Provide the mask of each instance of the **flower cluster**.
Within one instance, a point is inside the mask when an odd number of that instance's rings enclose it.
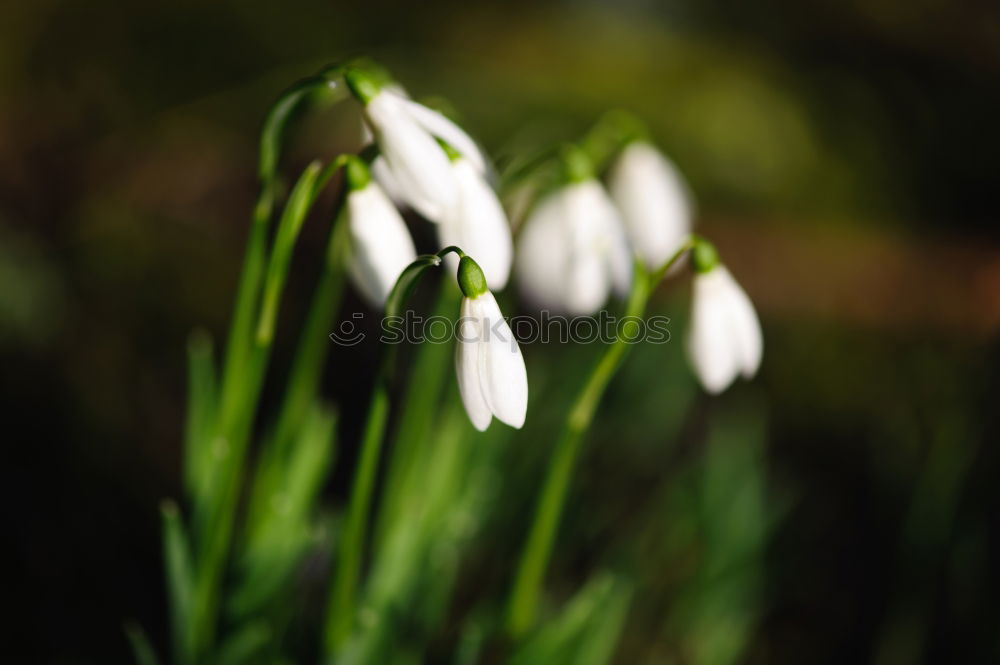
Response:
[[[752,304],[706,240],[692,235],[693,208],[688,187],[674,165],[642,134],[627,136],[600,168],[584,148],[566,145],[559,155],[559,182],[535,201],[520,230],[515,252],[510,222],[493,186],[489,163],[477,143],[447,116],[412,100],[398,84],[383,81],[359,66],[345,72],[346,86],[361,105],[366,134],[375,147],[368,162],[353,157],[347,162],[347,215],[350,232],[350,275],[361,294],[374,306],[383,306],[400,273],[418,257],[400,209],[411,209],[436,226],[439,245],[460,247],[462,259],[450,255],[445,259],[457,275],[465,297],[460,315],[469,335],[460,334],[456,361],[462,398],[473,425],[484,430],[493,416],[517,428],[523,423],[527,400],[527,380],[520,351],[504,322],[508,339],[498,340],[479,334],[484,321],[502,319],[495,299],[485,284],[502,291],[513,268],[524,298],[542,308],[571,315],[594,315],[613,294],[624,299],[632,288],[636,269],[648,274],[675,274],[687,249],[692,249],[693,295],[691,323],[686,345],[693,371],[707,392],[720,393],[738,377],[752,378],[760,364],[762,335]]]
[[[412,209],[436,225],[441,246],[456,245],[477,258],[495,288],[502,289],[507,283],[512,255],[512,243],[510,225],[495,192],[487,180],[487,162],[480,148],[463,130],[442,114],[409,99],[397,85],[380,85],[375,77],[359,68],[351,68],[344,74],[348,87],[362,105],[366,128],[379,150],[371,168],[374,179],[368,177],[365,188],[379,193],[368,198],[368,208],[352,207],[352,231],[358,218],[387,218],[384,202],[390,199]],[[351,273],[360,291],[368,296],[373,305],[381,305],[398,275],[417,255],[399,250],[413,245],[405,224],[373,223],[379,225],[377,230],[363,235],[352,233],[352,262],[380,266],[383,270],[374,275],[355,270]],[[387,251],[392,259],[372,258]]]

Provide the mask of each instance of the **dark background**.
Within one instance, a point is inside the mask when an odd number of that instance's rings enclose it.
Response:
[[[282,87],[328,62],[358,52],[380,57],[415,94],[443,94],[461,112],[463,122],[496,156],[535,136],[573,137],[610,106],[638,112],[692,182],[703,230],[713,236],[761,312],[767,348],[760,378],[730,399],[757,403],[766,415],[768,474],[782,516],[768,544],[761,616],[744,659],[759,663],[996,662],[1000,655],[998,588],[997,418],[1000,281],[996,202],[1000,132],[1000,8],[988,2],[694,2],[333,3],[41,1],[6,4],[0,27],[0,371],[5,457],[0,480],[14,619],[11,654],[24,647],[28,662],[104,663],[129,661],[121,622],[135,617],[161,645],[166,635],[156,502],[178,494],[186,336],[197,325],[223,337],[255,190],[255,139],[264,111]],[[287,160],[293,166],[350,141],[351,127],[327,117],[301,127]],[[619,481],[597,483],[594,504],[624,505],[642,459],[625,456]],[[613,392],[603,417],[658,439]],[[620,661],[634,644],[658,639],[640,605]],[[303,310],[312,273],[293,274],[288,320]],[[305,266],[321,252],[322,228],[314,221],[301,242]],[[584,460],[582,482],[609,464],[599,440]],[[330,379],[329,391],[350,409],[359,391],[347,380]],[[699,396],[692,407],[695,424],[717,405]],[[363,374],[370,356],[340,359]],[[609,426],[602,435],[610,446],[621,434]],[[329,493],[344,491],[338,474]]]

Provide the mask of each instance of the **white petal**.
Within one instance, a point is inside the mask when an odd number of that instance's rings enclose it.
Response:
[[[460,158],[452,164],[459,193],[458,202],[451,214],[446,215],[439,227],[440,246],[457,245],[477,262],[485,274],[488,286],[493,291],[501,290],[506,286],[509,276],[513,253],[511,230],[505,213],[495,193],[485,180],[465,158]],[[458,259],[452,253],[447,256],[451,270],[457,269]]]
[[[689,190],[674,165],[654,147],[644,142],[634,142],[627,146],[612,168],[609,181],[610,192],[621,212],[632,246],[650,269],[658,268],[677,250],[691,230],[691,207]]]
[[[521,351],[492,294],[488,291],[470,302],[473,314],[479,317],[484,338],[479,344],[479,378],[483,396],[492,413],[500,420],[515,428],[522,427],[526,416],[528,387],[525,367]]]
[[[477,171],[483,175],[487,174],[487,161],[481,150],[474,140],[461,128],[441,113],[415,102],[404,100],[405,106],[416,122],[431,134],[440,138],[450,145],[473,164]]]
[[[582,315],[592,314],[604,304],[612,287],[624,296],[630,288],[632,267],[631,256],[618,213],[601,185],[593,180],[564,186],[543,199],[525,221],[515,259],[518,276],[527,298],[544,307],[567,313]]]
[[[347,197],[347,211],[351,245],[350,273],[353,281],[364,297],[374,306],[381,307],[402,270],[416,258],[416,251],[408,230],[399,214],[378,185],[373,182],[363,189],[352,192]]]
[[[610,285],[606,268],[600,255],[589,251],[578,251],[573,256],[568,267],[568,273],[565,277],[566,285],[564,297],[564,305],[567,313],[580,316],[590,315],[597,311],[607,300]]]
[[[397,208],[408,208],[409,204],[405,199],[401,189],[391,169],[385,159],[380,154],[372,163],[370,167],[370,172],[379,185]]]
[[[728,282],[729,313],[733,332],[733,343],[736,350],[740,372],[744,378],[751,378],[756,374],[762,358],[763,342],[759,320],[751,301],[745,292],[733,278],[725,267],[720,266]]]
[[[413,117],[405,106],[411,102],[390,92],[383,90],[365,106],[365,115],[396,183],[398,187],[398,194],[423,216],[432,221],[437,221],[454,205],[457,192],[449,161],[443,150],[434,139]]]
[[[542,309],[550,309],[561,312],[566,310],[565,297],[565,284],[570,252],[568,241],[569,224],[564,203],[564,188],[543,198],[528,216],[518,239],[518,246],[515,255],[515,267],[521,291],[527,300]]]
[[[581,311],[577,313],[592,313],[604,303],[612,286],[620,296],[628,295],[631,279],[631,256],[619,214],[603,187],[595,180],[568,186],[567,200],[569,207],[571,244],[573,248],[572,262],[580,264],[571,270],[575,275],[590,274],[593,270],[592,263],[596,261],[601,267],[601,279],[591,274],[589,284],[593,293],[577,297],[598,302],[587,311]]]
[[[482,332],[479,317],[472,311],[471,300],[464,298],[461,305],[455,360],[459,391],[466,411],[474,427],[480,431],[486,431],[492,419],[491,410],[484,397],[480,381],[479,351]]]
[[[706,273],[696,275],[693,279],[693,297],[690,328],[687,347],[690,361],[697,377],[707,392],[718,394],[730,385],[740,371],[738,350],[735,344],[735,331],[732,324],[730,291],[726,273],[717,268]]]

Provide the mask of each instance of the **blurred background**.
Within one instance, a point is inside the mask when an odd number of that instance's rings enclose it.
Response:
[[[219,340],[225,333],[256,187],[256,134],[269,103],[292,81],[346,55],[369,54],[385,62],[416,96],[442,95],[457,109],[465,127],[499,157],[533,141],[574,138],[612,106],[637,112],[688,178],[698,201],[698,227],[713,239],[759,308],[766,337],[761,376],[714,400],[700,393],[684,367],[680,341],[688,305],[684,279],[664,289],[656,308],[673,319],[671,344],[637,349],[609,393],[581,462],[549,578],[553,594],[567,596],[598,568],[625,570],[635,586],[614,663],[844,663],[997,662],[1000,658],[998,454],[1000,263],[997,211],[1000,91],[1000,6],[986,2],[875,0],[844,2],[627,1],[355,3],[40,0],[5,4],[0,29],[0,381],[5,444],[0,488],[15,619],[10,654],[25,648],[26,662],[131,663],[121,623],[137,619],[160,646],[167,638],[157,503],[179,493],[187,334],[201,326]],[[511,440],[501,463],[514,472],[458,583],[460,600],[479,583],[503,588],[561,411],[596,348],[526,348],[533,398],[528,429]],[[316,213],[300,242],[274,365],[280,376],[316,273],[328,219]],[[341,404],[348,433],[359,426],[374,349],[334,354],[327,390]],[[287,169],[352,146],[357,125],[320,113],[294,131]],[[344,495],[353,451],[345,449],[327,489],[331,504]],[[449,652],[445,634],[434,653]]]

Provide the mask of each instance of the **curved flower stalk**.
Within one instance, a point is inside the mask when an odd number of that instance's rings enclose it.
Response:
[[[526,296],[540,306],[575,315],[590,315],[604,304],[612,290],[622,298],[628,293],[632,270],[631,256],[620,215],[601,184],[594,177],[590,161],[580,149],[571,147],[564,151],[565,184],[542,200],[524,223],[516,259],[516,271]]]
[[[513,240],[507,216],[493,189],[472,161],[446,143],[445,148],[451,161],[452,173],[457,186],[457,201],[453,209],[443,216],[437,228],[440,246],[456,245],[476,257],[492,289],[502,290],[507,284],[513,259]],[[448,256],[449,269],[459,270],[459,259],[455,256]]]
[[[371,177],[371,173],[362,160],[352,156],[347,162],[345,174],[348,190],[346,201],[347,222],[350,230],[350,252],[349,268],[352,281],[369,303],[381,308],[399,275],[416,257],[415,247],[403,219],[382,189]]]
[[[362,68],[349,68],[344,76],[349,89],[364,106],[364,116],[390,172],[397,195],[430,221],[439,221],[455,204],[458,194],[447,155],[435,139],[440,138],[453,146],[473,163],[480,172],[485,172],[486,161],[475,142],[460,128],[441,114],[410,100],[403,94],[387,85],[382,85]]]
[[[688,189],[677,169],[665,156],[650,143],[644,140],[636,140],[627,144],[613,164],[609,176],[609,190],[614,201],[620,210],[631,245],[650,271],[664,263],[683,243],[692,229],[692,207]]]
[[[527,401],[527,378],[520,351],[489,290],[481,269],[457,247],[449,246],[432,255],[421,255],[402,270],[385,300],[384,312],[387,319],[398,317],[421,276],[429,268],[441,265],[443,256],[454,252],[462,258],[459,264],[458,281],[464,296],[462,310],[469,313],[469,321],[482,336],[468,339],[467,351],[459,350],[457,363],[460,389],[468,413],[477,429],[485,430],[493,416],[517,427],[523,424]],[[357,588],[371,502],[389,411],[388,383],[394,367],[396,346],[390,345],[385,348],[366,419],[358,464],[355,474],[328,605],[324,638],[326,652],[332,656],[342,649],[349,638],[355,616]],[[482,329],[489,321],[490,331]]]
[[[692,254],[694,268],[692,309],[690,329],[687,339],[687,351],[693,371],[706,391],[713,394],[721,393],[739,376],[749,379],[756,374],[762,358],[763,344],[760,324],[751,300],[720,261],[713,247],[703,240]]]
[[[458,281],[463,294],[456,352],[456,367],[459,389],[468,416],[477,430],[486,431],[493,417],[515,428],[522,427],[525,419],[528,390],[526,371],[520,348],[489,289],[483,272],[476,262],[466,255],[459,260]]]
[[[720,263],[712,245],[700,237],[690,237],[654,272],[647,272],[640,261],[636,262],[632,287],[625,311],[625,320],[641,318],[653,290],[687,253],[692,249],[696,288],[690,347],[696,374],[710,392],[718,392],[725,388],[739,372],[752,376],[760,361],[762,347],[759,324],[747,297]],[[606,388],[619,367],[629,347],[622,335],[629,336],[632,331],[622,330],[598,361],[567,415],[561,436],[553,452],[545,481],[537,505],[532,526],[522,552],[507,608],[506,627],[508,634],[515,638],[524,635],[533,624],[540,591],[568,490],[573,468],[583,440]],[[712,356],[716,353],[722,354],[722,360]]]

